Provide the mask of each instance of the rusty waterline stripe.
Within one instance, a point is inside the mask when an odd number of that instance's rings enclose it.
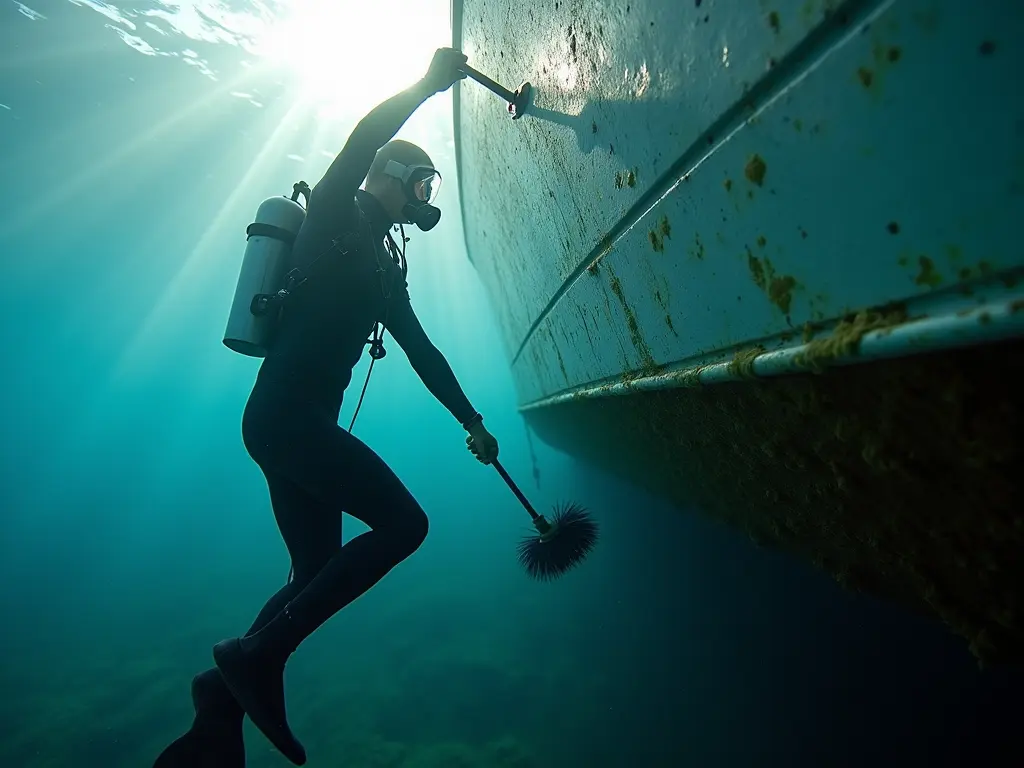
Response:
[[[718,354],[713,362],[702,364],[690,359],[668,370],[623,382],[615,380],[543,398],[520,406],[521,411],[557,405],[579,399],[633,394],[637,392],[693,387],[726,382],[811,372],[807,359],[812,358],[823,367],[845,366],[878,360],[906,357],[922,353],[980,345],[1024,336],[1024,296],[1015,296],[979,306],[971,310],[906,321],[896,326],[866,332],[851,352],[822,359],[813,355],[811,343],[757,354],[740,366]]]

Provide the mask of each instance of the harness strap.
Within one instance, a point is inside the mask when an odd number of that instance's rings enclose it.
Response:
[[[253,222],[246,228],[247,240],[255,236],[263,236],[278,240],[286,243],[292,245],[296,237],[294,233],[280,227],[263,223],[259,223]]]

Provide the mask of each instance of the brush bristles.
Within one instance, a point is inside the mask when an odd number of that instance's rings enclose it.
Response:
[[[599,538],[596,524],[584,508],[576,504],[567,504],[556,509],[550,521],[555,533],[546,541],[541,541],[540,535],[531,535],[524,538],[517,547],[519,561],[531,577],[542,581],[547,581],[556,578],[577,565],[590,553]]]

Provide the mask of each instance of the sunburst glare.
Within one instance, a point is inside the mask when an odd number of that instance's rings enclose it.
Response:
[[[448,15],[438,13],[438,3],[411,2],[407,0],[379,0],[369,10],[365,3],[352,0],[299,0],[288,6],[284,14],[261,32],[256,49],[266,64],[291,72],[299,86],[295,96],[327,118],[345,118],[363,114],[386,95],[405,88],[424,71],[435,49],[451,40]]]

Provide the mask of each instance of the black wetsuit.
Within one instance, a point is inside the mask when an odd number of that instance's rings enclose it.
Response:
[[[248,634],[264,626],[287,605],[291,618],[288,645],[294,647],[332,615],[377,583],[388,571],[418,548],[429,528],[424,511],[396,475],[370,448],[337,424],[344,392],[376,321],[383,322],[429,390],[464,425],[475,413],[442,354],[430,343],[412,309],[402,273],[382,244],[391,222],[378,200],[359,188],[378,149],[393,137],[423,98],[407,91],[384,103],[360,121],[343,150],[311,193],[307,216],[293,246],[294,265],[303,267],[330,247],[333,239],[358,230],[359,247],[345,255],[333,250],[320,259],[286,307],[274,343],[262,365],[243,415],[242,432],[245,446],[266,477],[276,520],[292,560],[294,578],[266,603]],[[343,511],[362,521],[372,529],[340,546]],[[356,199],[366,218],[360,219]],[[395,423],[396,431],[410,427]]]

